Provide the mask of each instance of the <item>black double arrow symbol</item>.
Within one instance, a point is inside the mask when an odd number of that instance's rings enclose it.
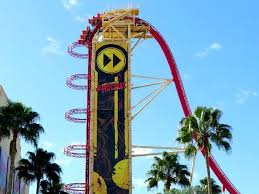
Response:
[[[103,63],[104,67],[106,66],[112,61],[113,68],[114,67],[119,63],[121,62],[121,59],[114,54],[112,55],[112,59],[108,56],[105,54],[103,54]]]

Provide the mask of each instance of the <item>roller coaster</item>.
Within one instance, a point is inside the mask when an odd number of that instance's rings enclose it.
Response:
[[[149,154],[136,155],[132,154],[132,148],[150,148],[167,149],[174,153],[180,153],[184,150],[180,148],[131,145],[131,121],[160,94],[163,89],[168,85],[174,83],[185,118],[190,115],[191,111],[176,63],[172,53],[166,41],[157,29],[152,25],[146,21],[138,17],[139,9],[121,9],[99,14],[89,20],[89,25],[82,32],[79,39],[68,47],[68,53],[75,58],[88,59],[87,73],[73,75],[67,79],[66,85],[74,90],[87,90],[86,108],[77,108],[69,110],[65,115],[66,120],[77,123],[86,123],[86,145],[71,145],[65,148],[64,152],[67,156],[81,158],[86,158],[85,165],[85,183],[73,183],[65,185],[64,189],[69,193],[104,194],[112,193],[107,191],[112,184],[118,187],[115,193],[115,188],[113,194],[117,193],[121,194],[132,193],[131,162],[131,158],[135,156],[144,156]],[[95,96],[101,95],[105,92],[112,93],[114,99],[120,98],[120,91],[125,90],[124,94],[131,95],[131,90],[142,87],[147,87],[153,85],[160,85],[158,89],[152,92],[137,104],[143,104],[141,108],[133,114],[132,110],[135,106],[131,106],[130,98],[125,100],[125,105],[130,107],[128,111],[123,119],[127,120],[127,114],[129,118],[123,128],[129,127],[128,138],[126,132],[124,135],[127,142],[123,157],[128,160],[126,173],[129,173],[127,183],[117,183],[115,177],[112,175],[113,182],[108,179],[102,178],[100,174],[96,175],[95,171],[98,171],[98,162],[96,158],[98,158],[98,142],[93,139],[100,138],[97,128],[98,117],[94,123],[95,116],[100,113],[96,110],[100,103],[96,102],[99,98]],[[173,78],[167,79],[136,75],[131,75],[131,69],[130,64],[131,52],[142,40],[154,38],[162,50],[169,66]],[[128,77],[121,79],[119,73],[110,84],[102,83],[100,90],[97,91],[98,84],[98,80],[103,78],[95,78],[98,72],[93,69],[97,68],[99,72],[101,68],[107,72],[103,75],[111,76],[112,73],[107,71],[115,71],[116,66],[124,65],[128,63]],[[234,186],[217,163],[212,154],[209,158],[209,166],[222,184],[223,190],[227,190],[231,194],[238,194],[239,192]],[[131,79],[135,77],[157,81],[153,83],[140,86],[133,88],[131,85]],[[77,47],[83,47],[88,49],[88,54],[75,52]],[[126,50],[128,55],[126,63],[121,62],[124,50]],[[86,79],[87,85],[79,85],[74,82],[81,79]],[[118,147],[111,153],[115,152],[115,158],[118,157]],[[86,114],[86,118],[80,118],[75,115]],[[116,135],[117,124],[115,123],[113,127]],[[96,184],[96,180],[102,185],[97,188]],[[131,43],[134,38],[135,44],[131,47]],[[119,45],[124,44],[129,46],[124,47]],[[115,136],[115,143],[119,141]],[[114,100],[114,109],[116,109],[116,105]],[[204,150],[200,150],[204,156]],[[115,114],[114,120],[118,119]],[[153,155],[160,154],[155,152]],[[101,61],[105,63],[100,65]],[[108,41],[109,45],[105,45]],[[99,60],[99,55],[102,55]]]

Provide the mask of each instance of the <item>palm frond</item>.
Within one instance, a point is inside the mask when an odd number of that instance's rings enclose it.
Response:
[[[187,159],[190,159],[196,155],[197,151],[197,147],[196,147],[192,144],[187,144],[187,146],[185,148],[185,152],[184,153]]]
[[[158,183],[157,179],[153,178],[149,178],[146,182],[148,183],[147,189],[150,190],[151,188],[158,187]]]
[[[39,138],[39,135],[44,132],[44,131],[43,127],[39,124],[36,122],[39,121],[39,114],[36,112],[32,111],[32,109],[26,106],[19,102],[12,102],[7,105],[9,106],[1,107],[0,112],[0,139],[4,137],[9,137],[11,133],[16,134],[19,136],[23,137],[25,141],[31,143],[36,146]]]
[[[151,171],[150,169],[147,174],[148,177],[146,181],[148,184],[148,189],[150,189],[158,186],[158,182],[160,181],[164,183],[165,187],[165,188],[169,188],[171,184],[178,184],[182,186],[186,186],[189,185],[189,181],[190,173],[186,165],[183,165],[179,163],[179,158],[178,154],[170,154],[166,152],[164,152],[161,158],[157,157],[158,156],[154,157],[154,162],[151,167]]]
[[[55,159],[55,154],[51,152],[47,152],[47,151],[41,148],[39,148],[34,151],[36,152],[27,152],[28,159],[21,159],[19,162],[19,166],[15,169],[18,171],[18,175],[19,177],[24,179],[26,182],[30,183],[30,182],[42,180],[43,178],[47,178],[50,183],[55,183],[59,184],[61,179],[60,175],[62,172],[61,168],[58,164],[54,163],[53,164],[54,157]],[[46,182],[42,182],[43,186],[48,186],[43,184]]]
[[[195,109],[193,114],[181,120],[180,127],[178,131],[178,135],[176,139],[177,142],[184,144],[186,148],[185,153],[186,156],[189,160],[192,156],[196,146],[196,150],[201,149],[205,149],[211,152],[212,144],[213,142],[220,149],[222,149],[228,152],[232,149],[230,144],[232,139],[231,126],[219,122],[223,114],[221,110],[199,106]],[[197,141],[197,145],[193,143]]]

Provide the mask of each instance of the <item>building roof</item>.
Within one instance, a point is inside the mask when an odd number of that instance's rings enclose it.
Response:
[[[0,87],[0,106],[6,106],[8,103],[8,98],[1,84]]]

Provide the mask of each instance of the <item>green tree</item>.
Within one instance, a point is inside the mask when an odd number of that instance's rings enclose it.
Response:
[[[67,192],[63,191],[63,184],[59,182],[44,180],[43,181],[42,180],[40,184],[41,186],[41,193],[44,194],[68,194]]]
[[[215,183],[217,182],[212,178],[211,177],[211,182],[212,194],[220,194],[221,192],[221,187]],[[204,179],[200,180],[201,188],[206,191],[208,190],[208,180],[206,176]]]
[[[191,115],[186,118],[182,119],[180,127],[178,133],[177,141],[185,145],[185,157],[189,158],[193,157],[197,152],[197,150],[201,149],[205,156],[206,165],[208,182],[208,193],[212,194],[211,185],[211,180],[209,164],[209,159],[211,152],[212,142],[220,149],[222,149],[227,152],[231,151],[231,147],[230,143],[232,139],[231,127],[229,125],[220,123],[220,120],[222,116],[222,112],[218,109],[209,108],[203,107],[197,107],[192,115]]]
[[[183,189],[184,190],[172,189],[170,194],[205,194],[208,192],[204,190],[199,186],[194,186],[196,187],[191,187]]]
[[[188,170],[187,166],[185,165],[180,164],[178,155],[176,154],[170,154],[166,152],[162,153],[162,158],[156,157],[154,157],[154,162],[151,167],[151,170],[147,173],[148,177],[149,178],[145,181],[148,183],[148,190],[149,190],[154,187],[158,187],[158,182],[161,181],[164,183],[164,191],[168,193],[170,191],[172,183],[173,184],[177,184],[184,187],[189,185],[189,181],[190,173]]]
[[[35,153],[31,152],[27,152],[28,158],[29,159],[21,159],[19,163],[19,166],[15,169],[18,170],[18,176],[19,178],[24,180],[27,184],[29,184],[36,181],[36,186],[37,184],[36,190],[36,194],[40,193],[39,192],[40,186],[41,181],[45,178],[47,178],[47,180],[52,181],[56,183],[60,182],[60,175],[62,172],[61,167],[57,164],[53,162],[53,161],[55,157],[54,153],[50,152],[47,152],[47,151],[40,148],[35,151]]]
[[[37,145],[40,133],[43,133],[44,131],[43,127],[36,122],[39,120],[39,113],[32,111],[32,109],[27,107],[21,103],[9,102],[8,106],[0,107],[0,141],[4,138],[12,138],[10,145],[10,171],[8,179],[7,194],[11,194],[12,190],[14,172],[15,168],[15,159],[17,151],[16,145],[18,138],[23,138],[26,142],[30,143],[36,147]]]

